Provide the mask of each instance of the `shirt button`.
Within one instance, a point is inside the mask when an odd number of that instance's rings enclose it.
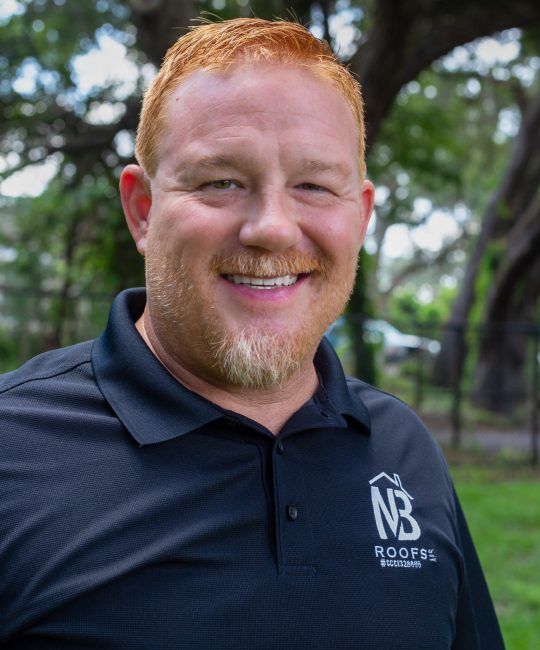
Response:
[[[284,446],[282,442],[280,441],[279,441],[276,446],[276,453],[280,455],[283,455],[284,451]]]
[[[297,519],[298,515],[298,510],[295,506],[291,505],[288,505],[286,509],[287,514],[287,518],[291,521],[295,521]]]

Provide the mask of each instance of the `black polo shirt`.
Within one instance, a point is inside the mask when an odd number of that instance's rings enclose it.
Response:
[[[321,384],[315,396],[290,418],[277,438],[255,421],[221,408],[184,388],[161,366],[133,327],[144,306],[144,291],[122,293],[114,302],[106,332],[98,340],[38,356],[0,381],[0,646],[12,649],[205,649],[431,649],[496,650],[503,646],[487,589],[440,451],[416,416],[402,402],[357,380],[347,380],[329,342],[322,342],[315,361]]]

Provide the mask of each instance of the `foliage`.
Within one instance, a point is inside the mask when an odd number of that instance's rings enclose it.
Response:
[[[410,329],[413,333],[437,328],[447,319],[450,312],[450,308],[456,294],[456,287],[443,287],[431,301],[426,303],[419,299],[417,290],[411,286],[406,285],[396,289],[389,299],[386,312],[389,320],[397,325],[402,325],[403,330]]]
[[[149,62],[157,58],[143,48],[144,14],[136,16],[133,7],[142,4],[125,0],[100,0],[95,3],[78,3],[61,0],[19,0],[15,13],[0,20],[0,100],[3,106],[0,130],[0,173],[6,178],[23,168],[47,161],[55,176],[41,195],[34,198],[0,199],[5,216],[0,226],[0,282],[11,287],[31,286],[33,290],[60,292],[57,306],[52,299],[38,316],[65,342],[69,328],[60,324],[70,299],[91,293],[111,294],[123,287],[142,283],[142,267],[123,222],[116,186],[121,167],[133,158],[133,137],[142,91],[155,69]],[[518,43],[516,57],[486,66],[478,56],[477,44],[470,44],[434,62],[401,88],[370,152],[368,162],[370,176],[379,188],[376,225],[368,241],[370,256],[362,258],[358,283],[348,311],[352,318],[376,313],[392,320],[412,315],[420,324],[445,316],[450,294],[458,287],[463,275],[463,265],[478,232],[481,215],[504,170],[513,138],[499,127],[502,122],[518,118],[525,100],[535,92],[535,83],[526,77],[538,62],[538,28],[533,25],[523,34],[514,30],[497,35],[496,44]],[[194,0],[198,11],[207,11],[210,19],[255,15],[265,17],[296,15],[319,35],[327,35],[345,61],[358,49],[367,60],[370,37],[381,28],[381,6],[376,1],[348,0],[326,3],[255,0],[248,4],[234,0]],[[117,44],[116,57],[125,57],[132,67],[124,79],[110,77],[105,83],[80,87],[78,76],[81,55],[92,53],[106,39]],[[437,212],[443,212],[457,224],[453,237],[442,237],[440,246],[426,247],[413,238]],[[404,241],[403,254],[388,257],[384,252],[392,227],[406,227],[410,251]],[[369,350],[359,335],[356,339],[357,367],[371,379],[375,377]],[[489,286],[490,264],[485,264],[478,282],[480,298]],[[430,285],[433,305],[425,298],[412,300]],[[411,8],[407,21],[423,10],[420,2]],[[33,181],[28,181],[28,194],[33,197]],[[488,3],[476,2],[479,10],[485,11]]]
[[[384,200],[377,208],[377,248],[382,248],[388,228],[395,224],[408,224],[412,231],[426,223],[437,210],[447,211],[453,214],[463,236],[474,231],[482,209],[496,187],[506,163],[509,144],[508,139],[494,140],[501,111],[512,102],[508,89],[488,76],[480,79],[477,73],[448,73],[439,62],[401,90],[389,118],[384,123],[378,140],[371,151],[368,163],[370,175],[378,187],[386,188]],[[427,255],[423,249],[425,269],[435,263],[431,273],[439,269],[439,258],[442,264],[448,262],[440,254],[440,250]],[[462,266],[462,257],[458,255],[449,270],[456,275],[456,267]],[[420,210],[416,201],[420,196],[428,199],[428,207]],[[408,260],[399,260],[392,264],[397,274]],[[463,237],[461,248],[467,250],[467,239]]]
[[[139,73],[123,84],[114,79],[101,86],[80,87],[77,64],[81,56],[94,50],[104,38],[118,42],[118,51],[133,45],[135,40],[127,6],[115,0],[102,0],[96,3],[65,3],[61,0],[35,0],[20,3],[17,11],[0,24],[0,97],[3,107],[3,120],[0,129],[0,152],[3,156],[3,176],[8,177],[21,169],[34,169],[37,177],[39,163],[46,163],[54,178],[42,193],[32,198],[2,199],[4,214],[2,226],[4,261],[0,266],[0,276],[6,286],[5,301],[12,318],[21,319],[26,337],[19,330],[14,336],[22,350],[33,353],[43,348],[70,342],[74,332],[68,317],[74,297],[114,293],[125,286],[142,283],[142,262],[138,259],[123,220],[117,190],[118,175],[122,167],[133,156],[126,130],[124,140],[116,138],[116,132],[134,126],[135,118],[129,117],[141,94],[144,81],[145,57],[132,46],[127,58],[139,68]],[[35,196],[32,173],[25,175],[28,196]],[[103,319],[92,313],[85,320],[103,325]],[[41,322],[39,332],[34,322]]]

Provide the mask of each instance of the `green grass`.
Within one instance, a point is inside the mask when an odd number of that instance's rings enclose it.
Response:
[[[473,464],[469,455],[465,462],[448,453],[454,479],[490,588],[508,650],[533,650],[540,647],[540,473],[525,466],[502,459],[487,461],[478,457]]]

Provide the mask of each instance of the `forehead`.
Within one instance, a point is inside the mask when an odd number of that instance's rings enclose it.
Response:
[[[305,67],[258,63],[234,64],[228,70],[199,70],[180,83],[172,92],[166,101],[160,156],[170,154],[172,149],[212,140],[227,141],[228,145],[235,146],[235,141],[271,133],[283,140],[287,137],[298,143],[303,142],[308,146],[324,141],[324,145],[342,149],[343,156],[357,153],[358,133],[352,110],[341,94],[326,80]]]

